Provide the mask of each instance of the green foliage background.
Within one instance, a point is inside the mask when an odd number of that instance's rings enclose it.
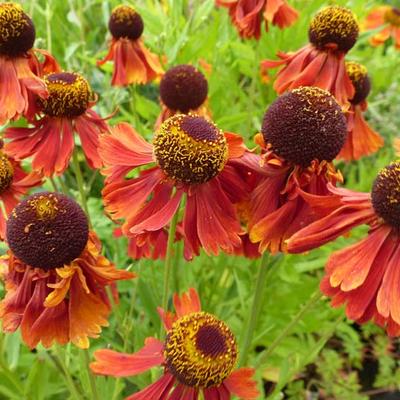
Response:
[[[367,230],[360,228],[350,238],[342,238],[307,255],[286,256],[279,266],[271,267],[268,273],[260,320],[255,331],[254,346],[247,363],[256,366],[256,377],[264,394],[259,398],[278,399],[367,399],[375,393],[389,392],[400,387],[397,340],[389,340],[382,330],[370,324],[360,328],[345,319],[343,310],[333,310],[325,300],[316,304],[304,314],[264,362],[260,363],[260,352],[269,347],[294,318],[317,289],[326,259],[332,251],[357,240]],[[242,134],[250,147],[266,109],[276,96],[271,86],[261,83],[258,66],[261,59],[273,58],[278,50],[296,50],[307,42],[308,21],[323,5],[336,4],[350,7],[361,21],[370,9],[382,3],[377,1],[351,0],[347,1],[295,0],[290,1],[300,12],[300,20],[292,27],[283,31],[271,26],[259,42],[240,40],[228,17],[227,9],[216,9],[213,0],[139,0],[126,2],[137,7],[145,22],[144,42],[156,53],[166,55],[167,67],[182,63],[198,64],[202,58],[213,66],[209,77],[209,102],[215,121],[220,128]],[[99,95],[97,110],[104,117],[118,108],[118,112],[111,120],[111,124],[127,120],[148,139],[152,136],[152,128],[159,111],[157,83],[124,90],[110,87],[112,64],[100,69],[96,67],[96,60],[105,54],[107,47],[107,24],[111,9],[120,2],[95,0],[29,0],[21,3],[36,23],[37,35],[36,47],[51,50],[65,70],[81,72]],[[99,348],[109,347],[117,350],[131,352],[141,347],[145,337],[157,334],[161,326],[155,307],[161,304],[163,265],[160,261],[133,261],[126,256],[126,240],[113,238],[113,226],[104,214],[100,197],[102,178],[85,167],[82,157],[81,162],[90,196],[89,205],[94,226],[103,241],[106,255],[121,268],[137,271],[141,278],[119,284],[121,299],[101,337],[91,341],[90,353]],[[76,398],[68,390],[72,380],[78,388],[81,398],[92,399],[84,353],[73,346],[56,347],[47,351],[41,347],[31,352],[21,342],[19,333],[5,335],[0,333],[0,399],[21,400],[65,399]],[[346,58],[366,64],[373,82],[373,90],[369,98],[368,121],[385,137],[386,146],[376,155],[348,165],[338,164],[345,178],[345,187],[368,192],[378,170],[394,158],[391,140],[399,134],[400,118],[400,53],[391,45],[372,49],[367,42],[370,33],[364,32]],[[237,257],[208,257],[203,254],[191,263],[184,262],[179,247],[174,257],[174,290],[182,291],[193,285],[199,291],[204,309],[227,321],[240,341],[248,314],[255,285],[256,262]],[[153,371],[134,378],[120,379],[95,378],[100,400],[121,399],[150,383],[160,374],[160,370]],[[72,195],[78,197],[72,171],[64,177]],[[369,365],[373,366],[373,374],[367,374]]]

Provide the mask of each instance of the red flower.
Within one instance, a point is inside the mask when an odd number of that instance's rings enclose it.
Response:
[[[177,399],[197,400],[202,392],[205,400],[231,399],[231,394],[243,399],[250,400],[258,397],[259,393],[256,387],[256,383],[252,378],[255,370],[248,368],[241,368],[233,372],[237,358],[237,347],[234,335],[226,324],[211,314],[201,311],[200,301],[197,292],[191,289],[181,296],[175,295],[174,300],[176,315],[159,309],[159,313],[163,321],[167,336],[164,342],[152,337],[147,338],[144,347],[134,354],[125,354],[106,349],[97,350],[94,354],[96,361],[90,364],[92,371],[98,374],[119,377],[137,375],[157,366],[163,366],[164,370],[163,376],[150,386],[126,398],[126,400],[148,400]]]
[[[287,90],[303,86],[316,86],[326,90],[334,95],[341,106],[349,107],[349,99],[354,98],[354,89],[346,72],[344,59],[345,55],[354,45],[358,36],[359,28],[354,15],[350,10],[336,6],[332,6],[323,9],[312,19],[309,29],[309,36],[310,44],[293,53],[278,52],[278,56],[282,60],[277,61],[267,60],[261,62],[262,75],[267,69],[284,66],[278,73],[274,88],[279,95]]]
[[[127,124],[119,124],[110,134],[102,137],[99,151],[105,166],[106,184],[103,190],[103,197],[106,209],[114,219],[125,219],[122,229],[126,236],[138,237],[164,229],[177,211],[183,195],[187,196],[182,226],[182,230],[185,240],[185,254],[188,259],[193,254],[199,254],[200,246],[209,254],[217,254],[220,248],[228,252],[241,245],[240,238],[241,229],[233,204],[247,195],[243,181],[232,166],[231,162],[244,154],[246,150],[242,140],[238,135],[222,132],[212,123],[198,116],[190,115],[175,115],[163,123],[153,140],[153,144],[149,144]],[[147,165],[136,178],[123,179],[131,170],[143,165]]]
[[[121,279],[130,279],[134,277],[132,273],[116,269],[114,265],[101,255],[101,245],[95,233],[89,232],[87,219],[80,207],[71,199],[61,194],[44,192],[30,196],[22,202],[12,211],[7,222],[7,239],[10,249],[0,260],[6,270],[5,277],[6,297],[0,302],[0,315],[3,320],[3,331],[13,332],[20,327],[23,341],[32,349],[40,342],[46,347],[50,347],[54,341],[63,344],[70,342],[82,348],[87,348],[89,344],[88,337],[98,337],[102,326],[108,326],[107,318],[112,308],[107,295],[106,287]]]
[[[399,235],[400,219],[400,162],[394,162],[380,171],[374,183],[371,194],[329,187],[330,196],[306,196],[307,200],[314,208],[317,213],[325,216],[295,234],[288,242],[288,250],[292,253],[298,253],[318,247],[348,232],[355,227],[364,224],[370,225],[370,229],[366,237],[354,244],[332,254],[328,260],[326,267],[326,275],[321,284],[321,290],[332,299],[332,306],[346,305],[346,315],[361,324],[373,318],[380,326],[386,326],[389,335],[398,336],[400,332],[400,307],[398,292],[400,281],[399,271],[400,255],[400,239]]]
[[[4,241],[6,224],[6,218],[18,203],[23,195],[27,193],[29,189],[41,185],[42,179],[36,172],[26,173],[22,168],[21,164],[5,153],[0,149],[0,201],[2,201],[4,207],[5,215],[0,211],[0,239]],[[0,148],[2,147],[2,142]]]
[[[26,15],[20,5],[13,3],[2,3],[0,6],[0,48],[0,126],[6,123],[11,119],[17,119],[22,115],[29,117],[32,115],[34,107],[34,96],[36,95],[46,99],[48,95],[44,82],[39,78],[45,73],[56,71],[60,68],[48,52],[36,50],[44,56],[45,60],[41,63],[32,48],[35,38],[35,29],[32,21],[28,15]]]
[[[341,158],[347,161],[357,160],[362,157],[375,153],[378,149],[382,147],[384,143],[383,138],[368,125],[363,116],[363,112],[367,110],[367,103],[366,99],[370,91],[370,80],[368,76],[367,69],[362,65],[351,61],[346,63],[346,70],[350,78],[355,89],[354,97],[350,99],[351,103],[350,109],[346,115],[348,131],[347,139],[342,149],[337,158]]]
[[[268,31],[268,23],[272,23],[272,25],[276,25],[281,29],[288,27],[294,23],[298,17],[298,13],[295,9],[288,5],[286,0],[216,0],[217,5],[229,8],[229,12],[232,22],[236,27],[239,33],[242,38],[260,38],[262,19],[265,23],[265,30]]]
[[[79,135],[81,143],[87,162],[91,168],[100,168],[102,163],[98,153],[99,134],[108,131],[108,125],[90,108],[96,103],[91,98],[93,94],[87,81],[78,73],[62,72],[48,75],[44,77],[50,96],[45,100],[40,100],[40,109],[45,115],[32,122],[33,127],[23,128],[8,128],[5,132],[5,137],[12,140],[5,145],[6,151],[18,159],[23,159],[33,156],[32,168],[46,176],[60,175],[67,169],[74,147],[74,131]]]
[[[156,121],[155,127],[156,131],[164,121],[176,114],[187,114],[191,112],[204,118],[211,119],[211,113],[208,108],[207,103],[208,87],[208,83],[204,75],[197,69],[190,65],[183,64],[169,69],[162,78],[160,84],[160,102],[162,107],[162,111]]]
[[[344,115],[332,95],[321,89],[313,87],[303,87],[286,93],[278,98],[266,112],[262,127],[262,135],[257,135],[256,140],[263,150],[261,178],[251,195],[249,215],[249,223],[250,241],[260,243],[259,252],[268,250],[272,253],[285,250],[285,240],[312,221],[314,217],[308,204],[299,194],[299,190],[313,194],[327,194],[326,183],[341,181],[341,174],[336,171],[331,161],[339,152],[345,140],[346,134],[346,124]]]
[[[400,9],[395,7],[387,6],[380,6],[373,10],[367,17],[365,23],[365,29],[376,29],[382,26],[382,28],[379,32],[375,34],[370,38],[370,42],[373,46],[377,46],[381,45],[392,37],[393,41],[395,45],[396,49],[400,49]]]
[[[153,54],[145,47],[140,38],[142,34],[144,27],[143,21],[140,15],[130,6],[124,5],[120,5],[113,10],[109,21],[109,29],[112,35],[112,39],[108,53],[104,59],[97,62],[97,65],[102,65],[108,61],[114,61],[114,70],[112,78],[112,85],[117,86],[126,86],[132,84],[147,83],[162,75],[163,70],[157,56]]]

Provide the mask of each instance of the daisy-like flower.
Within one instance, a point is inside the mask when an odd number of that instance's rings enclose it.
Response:
[[[102,326],[108,326],[107,318],[112,308],[105,288],[118,280],[134,278],[134,274],[117,268],[101,254],[101,245],[95,233],[89,230],[86,215],[75,201],[60,193],[41,192],[28,197],[14,208],[7,221],[6,237],[10,250],[0,260],[6,271],[5,277],[6,297],[0,302],[0,314],[5,332],[13,332],[20,326],[23,341],[32,349],[40,342],[46,347],[50,347],[54,341],[63,344],[71,342],[83,349],[89,346],[89,337],[98,338]]]
[[[1,139],[0,142],[0,200],[3,204],[5,215],[0,211],[0,239],[4,241],[6,225],[6,215],[10,214],[13,209],[19,202],[22,196],[26,194],[28,190],[41,184],[43,179],[35,172],[28,173],[24,171],[20,163],[9,156],[2,150],[3,144]]]
[[[400,300],[398,290],[400,283],[399,267],[400,259],[400,162],[393,162],[380,171],[373,185],[371,193],[362,193],[344,189],[329,187],[330,196],[306,196],[308,200],[318,213],[325,216],[297,233],[288,241],[288,250],[294,254],[318,247],[347,233],[353,228],[363,224],[368,224],[370,229],[366,237],[354,244],[331,254],[326,266],[326,275],[321,284],[321,291],[332,299],[332,306],[346,305],[346,315],[360,324],[372,319],[378,324],[385,327],[390,336],[400,336]]]
[[[91,108],[96,102],[88,82],[80,74],[69,72],[47,74],[44,79],[50,96],[46,99],[38,99],[39,107],[44,115],[32,122],[33,127],[24,128],[18,127],[5,129],[5,138],[10,139],[5,148],[12,156],[20,160],[32,156],[32,168],[49,177],[62,174],[68,167],[74,147],[74,132],[79,135],[83,151],[90,168],[100,168],[102,163],[98,153],[98,143],[100,134],[108,131],[108,127],[105,121]]]
[[[261,34],[261,27],[263,20],[265,23],[265,30],[268,31],[268,23],[277,26],[281,29],[291,26],[298,18],[298,12],[288,4],[287,0],[216,0],[216,5],[227,7],[229,10],[230,17],[238,32],[241,37],[246,39],[251,38],[259,39]]]
[[[117,86],[126,86],[132,84],[142,84],[147,83],[162,75],[163,71],[162,67],[157,56],[151,53],[144,45],[141,39],[144,27],[143,21],[139,13],[133,7],[126,5],[120,5],[113,10],[110,18],[108,27],[112,37],[108,53],[104,59],[96,63],[102,65],[108,61],[114,61],[114,69],[112,79],[112,85]]]
[[[208,83],[204,75],[194,67],[190,65],[183,64],[174,67],[168,70],[162,78],[160,84],[160,98],[162,109],[155,126],[156,130],[168,118],[176,114],[187,114],[191,112],[207,118],[211,117],[210,112],[206,104],[208,92]]]
[[[365,23],[365,29],[373,29],[382,28],[379,32],[375,34],[370,38],[370,42],[373,46],[377,46],[381,45],[385,42],[391,38],[395,45],[396,49],[400,49],[400,8],[389,6],[380,6],[372,11],[367,17]]]
[[[2,3],[0,6],[0,126],[12,119],[16,119],[23,115],[29,117],[32,113],[32,106],[34,109],[34,96],[37,95],[43,98],[47,97],[48,93],[44,82],[39,78],[44,73],[59,70],[56,62],[47,52],[39,51],[45,58],[44,62],[40,62],[32,48],[35,40],[35,29],[32,21],[29,16],[25,13],[20,5],[13,3]]]
[[[109,214],[115,219],[126,219],[121,229],[125,235],[138,238],[160,230],[167,226],[176,213],[184,193],[187,195],[182,225],[182,231],[185,241],[185,256],[190,259],[192,254],[198,254],[201,247],[209,254],[218,254],[219,248],[229,253],[241,244],[239,235],[242,230],[236,214],[234,203],[242,196],[246,196],[243,181],[231,163],[245,153],[246,149],[240,136],[230,133],[224,133],[211,122],[199,116],[177,114],[164,122],[156,133],[152,144],[147,142],[127,124],[121,124],[111,131],[111,135],[104,135],[101,139],[99,151],[105,166],[103,173],[106,177],[106,184],[103,190],[103,200]],[[122,180],[130,171],[140,166],[148,166],[141,169],[138,177]]]
[[[345,55],[354,45],[358,37],[359,29],[355,15],[348,9],[337,6],[331,6],[325,8],[315,15],[310,24],[309,31],[309,44],[294,53],[279,52],[278,56],[281,60],[276,61],[266,60],[261,62],[261,69],[263,73],[270,68],[283,67],[278,73],[274,88],[279,95],[287,90],[303,86],[316,86],[326,90],[333,94],[341,106],[349,107],[349,100],[354,97],[354,88],[346,72],[344,59]]]
[[[363,112],[367,110],[367,103],[366,99],[370,91],[371,85],[366,67],[353,61],[350,61],[346,63],[346,70],[355,89],[354,97],[350,99],[351,105],[346,117],[347,117],[348,134],[346,142],[338,156],[346,161],[357,160],[362,157],[375,153],[378,149],[382,147],[384,143],[383,138],[368,125],[363,116]]]
[[[165,369],[163,376],[153,384],[137,393],[127,397],[126,400],[160,400],[164,399],[177,400],[197,400],[202,393],[205,400],[231,399],[231,395],[235,395],[242,399],[249,400],[257,398],[259,394],[253,379],[254,370],[250,368],[241,368],[234,371],[238,356],[238,351],[235,337],[229,327],[222,321],[211,314],[201,311],[200,300],[197,293],[193,288],[180,297],[175,294],[174,301],[176,315],[159,309],[159,313],[163,321],[167,334],[164,342],[152,337],[147,338],[144,347],[134,354],[126,354],[106,349],[98,350],[94,353],[95,361],[90,366],[94,373],[118,377],[138,375],[156,366],[161,366]]]
[[[317,87],[301,87],[281,95],[269,108],[265,114],[262,126],[262,134],[255,137],[263,149],[262,162],[264,175],[252,194],[249,221],[250,240],[254,242],[260,242],[259,251],[263,252],[268,249],[272,253],[285,250],[285,240],[312,221],[313,216],[307,202],[299,195],[299,191],[314,194],[327,194],[326,184],[330,181],[334,184],[342,179],[341,174],[337,172],[331,162],[338,154],[346,139],[346,121],[339,105],[330,93]]]

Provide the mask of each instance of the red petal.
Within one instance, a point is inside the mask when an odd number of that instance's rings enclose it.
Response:
[[[240,368],[232,373],[222,384],[228,389],[230,393],[235,395],[244,400],[249,400],[256,399],[260,394],[257,388],[257,383],[253,378],[255,371],[251,368]]]
[[[180,298],[176,293],[173,298],[174,305],[176,312],[178,318],[188,314],[197,312],[201,311],[201,305],[199,297],[197,292],[194,288],[190,288],[188,292],[182,294]]]

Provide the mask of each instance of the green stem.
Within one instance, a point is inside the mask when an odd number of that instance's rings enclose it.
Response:
[[[82,397],[75,383],[66,366],[62,355],[58,346],[54,346],[54,351],[55,355],[54,356],[61,368],[63,372],[65,379],[65,381],[70,393],[74,399],[80,400]]]
[[[73,167],[74,167],[77,184],[81,199],[82,205],[87,215],[89,221],[89,225],[91,225],[90,216],[88,207],[87,203],[86,192],[84,186],[83,178],[79,163],[78,156],[78,151],[75,149],[73,153]]]
[[[169,229],[166,254],[164,268],[164,283],[162,301],[162,307],[166,312],[168,307],[168,302],[170,282],[170,278],[172,265],[173,255],[173,247],[175,238],[176,228],[179,216],[179,205],[177,210],[171,221]],[[163,331],[163,327],[161,325],[160,338]]]
[[[59,192],[59,190],[56,183],[54,178],[52,177],[49,178],[55,192]]]
[[[65,183],[63,177],[59,176],[61,177],[58,177],[58,181],[61,187],[62,192],[66,195],[70,197],[71,197],[71,195],[68,188]]]
[[[262,353],[256,363],[255,367],[260,367],[278,346],[288,335],[291,331],[293,327],[297,325],[297,324],[302,318],[307,311],[311,308],[322,298],[323,295],[318,288],[310,298],[293,318],[291,321],[275,339],[271,345]]]
[[[264,252],[260,260],[258,272],[256,280],[256,285],[252,302],[248,319],[246,325],[245,333],[242,345],[241,346],[241,355],[240,365],[245,365],[247,361],[254,334],[258,320],[265,288],[267,275],[269,269],[267,268],[270,257],[269,252]]]
[[[51,54],[52,52],[52,41],[51,28],[52,16],[53,12],[52,1],[50,0],[46,2],[45,16],[46,22],[47,45],[47,49]]]
[[[90,369],[90,357],[88,349],[84,349],[83,351],[87,370],[87,374],[88,374],[91,391],[92,396],[91,397],[92,400],[99,400],[99,397],[96,385],[95,378],[95,377]]]

